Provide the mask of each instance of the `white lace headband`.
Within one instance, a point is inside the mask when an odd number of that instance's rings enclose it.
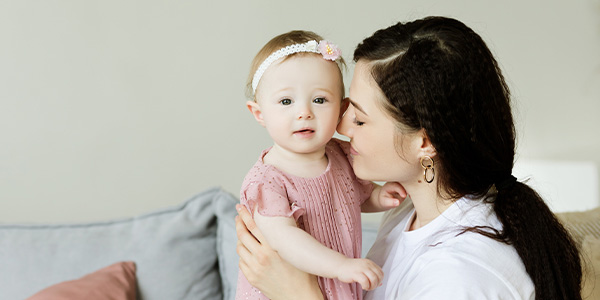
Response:
[[[255,94],[259,81],[268,67],[275,61],[281,58],[295,53],[304,52],[309,52],[322,54],[323,58],[327,60],[335,61],[341,57],[341,50],[335,45],[325,40],[323,40],[318,43],[314,40],[301,44],[296,44],[285,47],[273,53],[266,58],[258,68],[253,77],[252,86],[253,94]]]

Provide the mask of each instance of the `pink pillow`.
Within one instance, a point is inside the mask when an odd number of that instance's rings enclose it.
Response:
[[[101,269],[75,280],[62,282],[44,289],[27,299],[28,300],[62,300],[66,299],[113,300],[135,300],[137,292],[136,271],[136,267],[134,262],[119,262]]]

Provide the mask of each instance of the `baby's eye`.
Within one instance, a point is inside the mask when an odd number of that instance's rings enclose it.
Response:
[[[291,100],[286,98],[287,99],[283,99],[278,102],[281,103],[283,105],[289,105],[293,102]]]
[[[312,103],[323,104],[327,101],[325,98],[319,97],[320,98],[316,98],[312,101],[314,102]]]

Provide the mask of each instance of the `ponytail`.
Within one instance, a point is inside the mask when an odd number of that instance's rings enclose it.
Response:
[[[498,184],[498,191],[487,200],[492,202],[497,217],[503,226],[502,231],[484,226],[466,228],[459,235],[466,232],[475,232],[513,246],[519,255],[535,287],[535,299],[563,299],[576,300],[581,299],[581,284],[582,272],[579,251],[573,239],[544,202],[537,192],[524,183],[515,181],[504,186]]]
[[[573,239],[544,202],[537,192],[524,183],[517,182],[498,191],[493,204],[495,213],[503,225],[502,231],[493,238],[514,246],[522,260],[535,286],[536,299],[581,299],[581,283],[582,273],[579,252]]]
[[[503,185],[498,184],[498,191],[486,200],[493,203],[495,214],[503,226],[501,231],[485,226],[470,227],[463,230],[459,235],[468,232],[474,232],[513,246],[519,255],[535,287],[535,299],[563,299],[576,300],[581,299],[581,281],[582,277],[581,260],[578,249],[574,240],[544,202],[537,192],[524,183],[515,181],[511,184]]]

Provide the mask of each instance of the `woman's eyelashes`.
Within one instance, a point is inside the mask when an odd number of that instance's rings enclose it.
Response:
[[[365,124],[365,122],[360,121],[354,117],[353,122],[355,124],[358,126],[361,126]]]

